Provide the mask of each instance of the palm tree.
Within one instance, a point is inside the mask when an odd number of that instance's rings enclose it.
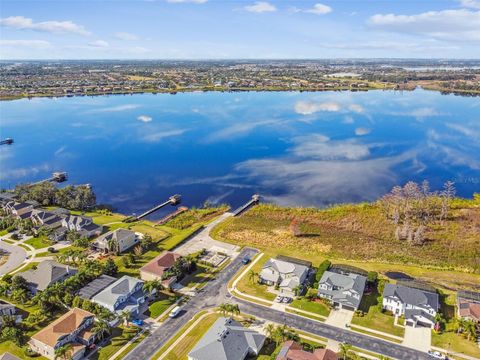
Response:
[[[93,333],[94,333],[96,338],[100,340],[102,340],[108,335],[111,333],[111,328],[108,322],[100,320],[96,322],[92,329]]]
[[[348,354],[352,349],[352,345],[351,345],[347,343],[341,343],[340,346],[340,351],[342,355],[344,360],[346,360]]]
[[[248,276],[249,282],[253,284],[258,275],[259,274],[252,270],[251,269],[248,273]]]
[[[73,354],[73,348],[72,344],[68,343],[56,349],[55,350],[55,360],[59,359],[66,360],[71,359]]]
[[[302,289],[302,286],[300,285],[298,285],[293,289],[295,296],[298,296],[300,293]]]
[[[118,254],[119,252],[119,245],[116,239],[112,238],[107,241],[107,248],[109,252],[114,252],[112,253]]]
[[[131,319],[131,313],[125,310],[121,312],[120,317],[123,321],[126,326],[128,326]]]
[[[238,304],[230,304],[228,307],[229,313],[231,313],[232,317],[235,315],[239,315],[240,314],[240,310]]]
[[[223,316],[227,316],[226,315],[229,311],[228,304],[224,303],[221,304],[217,307],[220,312],[221,312]]]
[[[465,324],[464,332],[466,333],[467,337],[467,338],[470,342],[471,339],[476,337],[476,324],[471,320],[467,320]]]
[[[145,281],[145,283],[143,285],[143,291],[152,294],[153,292],[157,292],[165,289],[164,288],[164,287],[158,279],[153,279],[155,280]]]
[[[275,329],[275,327],[272,323],[268,323],[265,328],[266,333],[268,338],[272,339],[273,340],[274,333]]]

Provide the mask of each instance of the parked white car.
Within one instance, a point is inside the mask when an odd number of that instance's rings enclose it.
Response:
[[[174,317],[178,316],[182,309],[182,307],[178,306],[177,306],[170,312],[169,317],[172,318],[176,318]]]
[[[428,351],[428,354],[432,357],[436,359],[445,360],[447,359],[447,356],[443,354],[438,351],[430,351],[432,350]]]

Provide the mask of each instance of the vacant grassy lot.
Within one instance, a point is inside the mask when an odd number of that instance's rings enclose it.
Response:
[[[480,276],[473,271],[480,271],[480,205],[473,200],[465,200],[458,203],[458,208],[452,212],[453,216],[444,226],[437,225],[427,231],[428,240],[424,246],[413,246],[394,238],[395,227],[385,219],[379,207],[375,204],[342,205],[326,209],[300,208],[284,208],[266,204],[257,206],[240,217],[231,218],[217,226],[212,233],[215,238],[240,245],[249,245],[259,248],[272,255],[281,254],[312,261],[315,265],[327,258],[383,273],[390,271],[401,271],[423,280],[432,280],[447,288],[479,288]],[[302,234],[294,237],[288,227],[293,219],[297,219]]]
[[[467,355],[472,356],[479,358],[480,356],[480,349],[477,344],[473,341],[469,341],[461,335],[456,334],[453,330],[439,334],[432,333],[432,346],[440,347],[448,351],[452,351]]]

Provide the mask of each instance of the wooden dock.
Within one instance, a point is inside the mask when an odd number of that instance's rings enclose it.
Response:
[[[32,186],[44,183],[45,182],[55,182],[59,183],[64,182],[68,180],[68,174],[65,172],[54,172],[51,177],[34,183],[29,184]]]
[[[256,194],[254,194],[251,199],[250,201],[236,209],[233,213],[233,216],[238,216],[246,211],[253,206],[259,203],[260,199],[260,195]]]
[[[132,222],[137,221],[151,214],[168,205],[172,205],[173,206],[179,204],[181,201],[181,195],[176,194],[176,195],[171,196],[168,200],[152,208],[138,216],[130,216],[123,220],[125,222]]]
[[[155,223],[155,225],[162,225],[166,223],[182,213],[188,210],[188,207],[182,206],[175,211],[167,215]]]

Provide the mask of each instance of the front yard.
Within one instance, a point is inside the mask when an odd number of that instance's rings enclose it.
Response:
[[[325,304],[321,302],[311,301],[305,298],[298,298],[293,301],[290,305],[291,307],[313,313],[327,317],[329,317],[328,316],[330,312],[330,308]]]
[[[258,275],[256,275],[254,279],[249,279],[249,272],[238,281],[237,285],[237,289],[243,293],[262,298],[271,301],[275,299],[276,295],[268,291],[268,286],[258,283]],[[261,272],[264,263],[268,258],[264,256],[264,257],[255,264],[251,269],[255,274],[259,274]]]
[[[171,305],[175,303],[177,297],[162,292],[158,294],[158,299],[153,302],[149,305],[148,312],[144,314],[154,319],[156,318],[165,312]]]
[[[41,249],[46,248],[52,245],[52,242],[45,236],[41,236],[39,237],[35,237],[27,240],[23,243],[30,245],[36,249]]]
[[[480,358],[480,347],[473,341],[469,341],[461,335],[457,334],[453,331],[449,331],[439,334],[433,332],[432,337],[432,346],[440,347],[450,352],[451,351],[457,352],[463,354]]]
[[[394,316],[383,313],[381,310],[382,298],[376,290],[370,294],[364,294],[359,310],[363,311],[366,315],[362,316],[354,316],[352,320],[352,325],[356,325],[365,327],[391,334],[396,336],[403,337],[404,335],[404,328],[394,325]]]
[[[101,347],[97,352],[89,357],[90,359],[97,360],[105,360],[109,359],[118,351],[125,345],[138,333],[139,329],[135,327],[128,327],[120,326],[122,327],[117,327],[112,330],[111,337],[107,340],[106,344]]]

